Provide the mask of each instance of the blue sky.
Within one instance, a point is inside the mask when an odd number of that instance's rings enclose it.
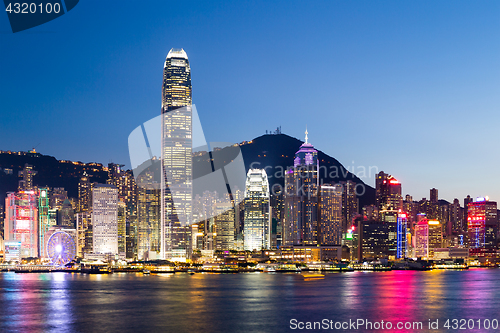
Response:
[[[257,1],[205,2],[131,1],[82,1],[68,14],[36,28],[12,35],[6,14],[0,14],[0,118],[0,150],[27,150],[36,145],[39,152],[65,159],[129,164],[127,138],[131,131],[160,112],[163,61],[171,47],[183,47],[189,55],[192,72],[193,95],[208,141],[238,142],[249,140],[281,125],[284,133],[301,139],[307,123],[310,143],[352,168],[375,166],[399,179],[403,185],[403,193],[418,199],[429,196],[429,188],[438,187],[440,197],[449,200],[456,197],[489,195],[492,199],[500,200],[499,162],[500,76],[500,1],[275,1],[270,3]],[[364,181],[374,185],[372,175]]]

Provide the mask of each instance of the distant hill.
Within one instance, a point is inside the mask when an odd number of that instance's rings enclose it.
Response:
[[[274,175],[280,176],[279,172],[293,165],[294,156],[304,142],[285,134],[267,134],[256,138],[249,142],[245,143],[240,146],[247,171],[254,162],[253,166],[263,168],[267,166],[272,166],[266,170],[269,177],[270,187],[277,183],[284,187],[284,177],[274,177]],[[351,180],[359,184],[364,184],[365,188],[365,193],[359,197],[360,207],[371,204],[375,204],[375,189],[367,185],[356,176],[345,169],[345,167],[336,159],[318,150],[318,155],[320,163],[320,167],[325,166],[320,173],[320,179],[325,183],[335,184],[341,181]]]
[[[69,197],[77,197],[78,182],[84,171],[89,174],[92,182],[106,183],[107,177],[107,172],[104,166],[98,163],[86,163],[58,160],[54,157],[37,153],[27,153],[19,155],[15,153],[0,153],[0,199],[3,200],[6,192],[17,190],[19,180],[18,173],[26,163],[33,165],[37,173],[34,177],[34,184],[38,186],[63,187],[67,190]],[[258,137],[251,141],[243,143],[240,146],[247,172],[251,167],[258,168],[266,168],[269,177],[270,187],[277,183],[284,187],[284,172],[288,166],[292,166],[295,153],[303,142],[297,139],[284,134],[271,134]],[[334,158],[327,155],[321,151],[317,151],[321,166],[326,166],[320,172],[320,179],[325,183],[335,184],[341,181],[351,180],[357,183],[365,185],[365,193],[359,197],[360,207],[375,203],[375,190],[363,182],[357,177],[345,169],[343,165]],[[3,173],[4,168],[13,169],[12,174]],[[206,160],[205,156],[195,157],[195,161]],[[197,172],[196,167],[194,172],[195,178]]]
[[[87,163],[58,160],[54,157],[37,153],[26,153],[19,155],[16,153],[0,153],[0,193],[0,199],[4,200],[7,191],[16,191],[18,187],[18,183],[22,178],[18,176],[18,172],[21,171],[26,163],[34,166],[33,170],[38,173],[34,176],[33,181],[36,186],[63,187],[68,192],[68,196],[76,198],[78,194],[78,182],[84,171],[89,175],[92,182],[106,183],[107,177],[107,172],[102,164],[96,163]],[[12,174],[6,174],[4,169],[12,169]]]

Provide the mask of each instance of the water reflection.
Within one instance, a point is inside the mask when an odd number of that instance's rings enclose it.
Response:
[[[324,279],[306,282],[300,274],[171,274],[146,276],[139,274],[86,275],[61,273],[49,274],[28,274],[0,273],[0,331],[38,332],[44,331],[79,332],[112,331],[128,332],[147,331],[190,332],[282,332],[289,331],[290,318],[305,321],[320,321],[326,318],[336,321],[345,321],[363,319],[374,322],[382,320],[393,322],[420,321],[426,324],[429,319],[439,319],[442,324],[448,318],[492,319],[497,317],[500,306],[500,270],[490,269],[473,269],[466,271],[436,271],[424,272],[410,271],[338,273],[326,274]]]

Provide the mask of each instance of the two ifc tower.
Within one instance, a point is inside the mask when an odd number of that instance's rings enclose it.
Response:
[[[188,259],[191,254],[191,229],[193,209],[193,177],[192,152],[193,136],[192,121],[193,123],[191,72],[188,58],[186,52],[182,49],[171,49],[167,56],[164,64],[162,94],[161,173],[161,216],[160,257],[166,259]],[[248,220],[248,230],[245,230],[245,249],[254,247],[258,249],[270,247],[270,229],[268,223],[269,206],[266,209],[262,209],[263,218],[259,219],[254,214],[250,214],[253,209],[248,209],[246,220]],[[269,192],[267,182],[267,175],[256,174],[257,170],[250,170],[247,180],[247,187],[249,182],[262,184],[261,190],[267,193],[267,200],[263,200],[261,191],[255,192],[254,186],[250,186],[253,192],[246,194],[256,200],[259,199],[263,205],[269,205]]]

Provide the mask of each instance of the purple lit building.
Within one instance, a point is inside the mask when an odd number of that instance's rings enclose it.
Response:
[[[298,245],[318,245],[318,211],[319,163],[317,153],[312,144],[308,143],[307,132],[306,130],[306,141],[295,154],[294,163],[293,167],[288,168],[285,177],[285,195],[283,235],[283,245],[287,246]]]

